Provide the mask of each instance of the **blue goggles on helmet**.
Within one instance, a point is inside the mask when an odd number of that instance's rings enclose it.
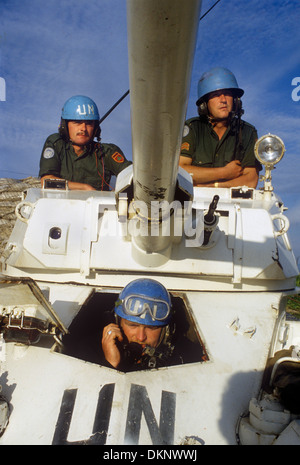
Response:
[[[123,299],[119,299],[116,303],[116,307],[121,306],[124,318],[129,317],[138,317],[141,323],[144,322],[144,324],[149,324],[149,322],[165,322],[168,318],[170,314],[170,305],[165,301],[155,298],[145,297],[138,295],[129,295]],[[121,316],[120,312],[116,312]]]

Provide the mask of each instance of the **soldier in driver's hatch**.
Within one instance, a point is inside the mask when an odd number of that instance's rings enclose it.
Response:
[[[114,144],[100,143],[101,128],[99,123],[100,119],[98,109],[94,101],[85,96],[79,95],[72,97],[65,102],[62,111],[59,132],[49,136],[44,145],[40,161],[40,168],[39,175],[41,179],[42,187],[45,179],[64,179],[69,189],[84,190],[111,190],[110,184],[112,175],[117,175],[126,167],[132,163],[125,158],[120,148]],[[96,137],[98,142],[94,141]]]
[[[204,73],[198,82],[198,99],[196,103],[198,110],[199,116],[188,120],[184,128],[179,165],[192,175],[194,185],[205,187],[224,187],[247,186],[251,188],[256,188],[259,176],[259,172],[262,168],[260,164],[255,158],[254,147],[258,135],[255,127],[240,119],[243,112],[241,98],[245,91],[239,88],[235,76],[227,68],[217,67]]]
[[[121,292],[115,304],[114,312],[115,322],[109,324],[104,327],[102,335],[102,348],[105,360],[101,363],[125,372],[180,364],[199,361],[206,359],[201,346],[194,343],[180,334],[180,328],[175,329],[171,299],[169,293],[162,284],[155,280],[146,278],[142,278],[130,282]]]

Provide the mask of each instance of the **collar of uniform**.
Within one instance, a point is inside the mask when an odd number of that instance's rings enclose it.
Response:
[[[73,144],[69,141],[69,147],[73,153],[75,158],[77,159],[81,159],[93,153],[95,149],[95,142],[93,141],[86,146],[85,147],[83,152],[79,155],[76,154]]]

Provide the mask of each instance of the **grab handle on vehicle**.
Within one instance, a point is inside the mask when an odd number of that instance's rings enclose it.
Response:
[[[292,250],[287,234],[288,228],[289,230],[290,223],[288,219],[285,215],[279,213],[271,216],[272,221],[276,220],[280,220],[281,229],[277,231],[274,231],[275,238],[276,237],[282,236],[286,247],[288,250]]]
[[[15,213],[18,219],[19,219],[23,222],[28,223],[33,211],[33,204],[29,203],[31,202],[22,201],[17,205],[15,209]],[[25,211],[21,212],[24,207]],[[26,214],[26,216],[23,215]]]

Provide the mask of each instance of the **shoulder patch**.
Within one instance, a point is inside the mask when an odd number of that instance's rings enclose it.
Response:
[[[190,130],[189,127],[185,124],[183,131],[183,137],[186,137],[188,134]]]
[[[50,147],[48,147],[44,150],[43,155],[43,156],[45,159],[49,159],[53,157],[54,155],[54,149]]]
[[[116,151],[116,152],[113,153],[112,158],[115,162],[119,163],[123,163],[125,159],[123,155]]]

